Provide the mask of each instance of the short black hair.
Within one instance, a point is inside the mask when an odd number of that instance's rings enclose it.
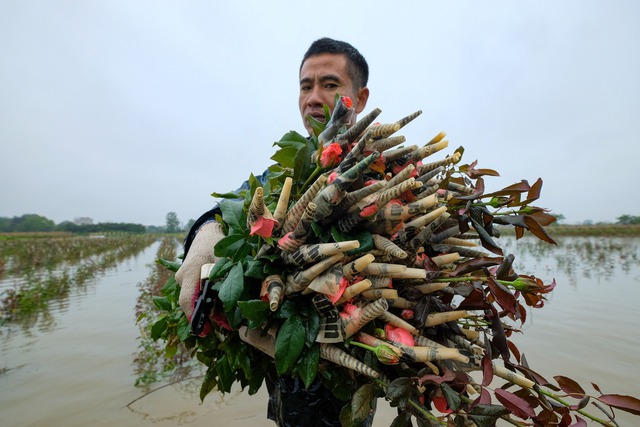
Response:
[[[369,70],[367,62],[361,53],[354,47],[350,44],[346,42],[325,37],[317,40],[312,43],[306,52],[301,62],[300,71],[304,63],[309,57],[324,54],[346,55],[347,60],[347,71],[353,82],[356,89],[366,87],[369,75]]]

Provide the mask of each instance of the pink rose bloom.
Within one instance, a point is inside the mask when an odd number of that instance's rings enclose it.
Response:
[[[262,217],[259,217],[257,221],[252,225],[250,231],[250,235],[256,234],[261,237],[268,238],[272,237],[273,229],[275,225],[276,221],[274,219]]]
[[[335,166],[340,162],[342,153],[342,147],[337,143],[332,143],[325,147],[321,154],[320,163],[323,168],[327,168]]]
[[[336,171],[332,171],[327,180],[327,184],[330,184],[339,176],[337,172]]]
[[[403,309],[401,312],[401,316],[404,320],[408,320],[413,319],[414,315],[414,311],[410,309]]]
[[[358,307],[353,304],[349,303],[345,303],[343,306],[343,311],[340,312],[340,316],[344,318],[345,318],[349,317],[352,313],[358,309]]]
[[[414,346],[415,344],[413,337],[411,333],[401,328],[394,327],[388,323],[385,327],[386,338],[394,342],[400,343],[409,346]]]
[[[347,279],[343,276],[340,282],[338,291],[334,294],[328,295],[327,296],[331,302],[335,304],[340,298],[344,292],[349,283]]]

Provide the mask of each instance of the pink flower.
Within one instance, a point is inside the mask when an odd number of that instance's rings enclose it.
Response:
[[[364,218],[369,217],[377,213],[379,209],[377,205],[374,203],[372,204],[367,206],[361,210],[360,215],[360,216]]]
[[[272,237],[273,229],[275,225],[276,221],[274,219],[262,217],[259,217],[255,223],[251,225],[250,235],[258,234],[257,235],[264,238],[268,238]]]
[[[345,303],[343,306],[343,310],[339,313],[342,318],[348,318],[352,313],[358,309],[358,307],[353,304],[349,303]]]
[[[333,170],[327,179],[327,184],[330,184],[339,176],[337,172]]]
[[[342,150],[341,146],[337,143],[332,143],[323,150],[320,159],[320,163],[323,168],[327,168],[332,167],[338,164],[341,160]]]
[[[288,232],[288,233],[281,237],[278,241],[278,246],[282,249],[288,251],[293,251],[296,243],[293,237],[293,232]]]
[[[340,282],[338,291],[335,294],[327,295],[330,301],[335,304],[340,298],[344,292],[349,283],[347,279],[343,276]]]
[[[410,332],[409,332],[404,329],[395,327],[389,324],[386,324],[385,329],[386,338],[394,342],[400,343],[409,346],[414,346],[415,344],[413,337]]]
[[[340,98],[345,107],[347,108],[351,108],[353,104],[353,102],[350,97],[345,96]]]
[[[403,309],[401,312],[401,317],[406,320],[408,320],[413,319],[414,315],[414,311],[410,309]]]

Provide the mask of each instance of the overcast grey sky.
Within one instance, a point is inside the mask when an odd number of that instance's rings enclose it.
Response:
[[[613,221],[622,214],[640,215],[638,191],[640,148],[640,1],[414,1],[402,2],[364,1],[305,3],[297,1],[123,1],[0,0],[0,216],[11,217],[33,212],[59,222],[85,216],[97,222],[130,222],[162,226],[168,211],[175,211],[182,222],[196,218],[214,203],[210,193],[233,190],[252,173],[261,173],[270,163],[274,142],[290,129],[304,133],[297,107],[299,64],[310,42],[324,36],[345,40],[357,47],[369,61],[371,95],[365,112],[380,106],[379,122],[392,122],[420,108],[425,113],[402,131],[410,144],[423,144],[440,131],[447,132],[451,150],[465,146],[464,162],[498,170],[502,176],[485,180],[489,189],[498,189],[523,179],[544,181],[539,205],[566,216],[566,222]]]

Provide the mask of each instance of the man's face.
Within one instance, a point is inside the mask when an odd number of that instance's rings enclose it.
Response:
[[[309,115],[318,120],[325,123],[323,104],[327,105],[333,113],[335,94],[351,97],[356,113],[360,113],[365,107],[369,92],[366,87],[356,90],[352,80],[347,71],[347,59],[345,55],[325,54],[310,56],[303,64],[300,71],[299,107],[304,126],[311,136],[312,130],[305,117]]]

